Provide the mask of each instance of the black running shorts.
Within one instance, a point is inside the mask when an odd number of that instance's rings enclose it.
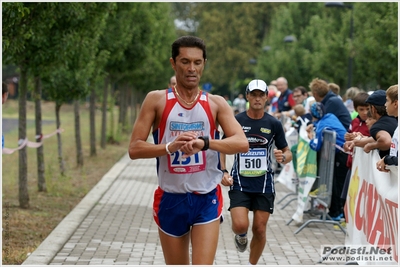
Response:
[[[273,215],[275,194],[273,193],[252,193],[244,192],[236,190],[231,190],[227,193],[229,193],[230,202],[230,206],[228,210],[235,207],[247,207],[250,211],[259,210],[266,211]]]

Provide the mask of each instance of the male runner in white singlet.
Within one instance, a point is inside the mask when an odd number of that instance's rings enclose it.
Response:
[[[153,216],[159,227],[159,234],[166,264],[181,265],[190,264],[189,242],[192,246],[191,264],[209,265],[213,264],[217,247],[223,202],[220,184],[224,172],[220,171],[219,152],[227,154],[244,153],[248,151],[249,147],[246,137],[241,127],[234,117],[230,107],[223,97],[207,93],[200,90],[199,83],[206,61],[206,48],[204,42],[200,38],[191,36],[184,36],[177,39],[172,45],[172,55],[170,62],[175,72],[177,84],[173,88],[148,92],[134,126],[129,147],[129,154],[132,159],[157,157],[157,169],[159,186],[154,193]],[[150,129],[153,129],[154,144],[146,142]],[[227,138],[220,140],[218,129],[219,124]]]

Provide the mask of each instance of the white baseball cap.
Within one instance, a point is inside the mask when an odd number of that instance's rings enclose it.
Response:
[[[254,90],[259,90],[268,94],[268,88],[266,84],[263,80],[257,79],[253,80],[247,85],[246,92],[250,92]]]

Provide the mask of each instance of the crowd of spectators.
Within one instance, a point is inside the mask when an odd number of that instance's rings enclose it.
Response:
[[[367,153],[374,149],[378,151],[381,159],[376,166],[379,170],[387,172],[386,165],[397,165],[398,130],[397,103],[398,99],[397,90],[397,84],[390,87],[386,90],[379,90],[367,92],[356,87],[350,87],[341,94],[340,86],[335,83],[316,78],[311,81],[307,88],[303,86],[296,86],[293,90],[289,88],[287,78],[281,77],[269,82],[268,89],[268,99],[264,110],[278,119],[284,124],[299,129],[302,124],[306,122],[310,140],[310,147],[317,151],[317,163],[319,156],[318,152],[323,142],[322,130],[327,128],[336,132],[336,145],[344,149],[336,149],[331,205],[329,209],[329,216],[334,220],[345,220],[343,211],[351,172],[352,160],[352,151],[355,146],[360,147]],[[318,188],[314,185],[313,189]]]

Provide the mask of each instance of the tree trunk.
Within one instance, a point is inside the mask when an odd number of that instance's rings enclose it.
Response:
[[[136,111],[135,98],[135,94],[134,90],[131,91],[130,100],[130,116],[131,130],[135,122],[136,118]]]
[[[119,91],[118,102],[119,103],[118,108],[118,124],[121,124],[122,122],[122,111],[124,103],[123,99],[124,99],[125,95],[124,97],[124,89],[125,85],[123,85],[119,87]]]
[[[109,132],[107,138],[109,143],[115,143],[114,130],[114,114],[115,100],[117,96],[118,92],[114,92],[114,87],[113,89],[111,85],[111,93],[109,97],[109,102],[108,100],[110,115]]]
[[[123,133],[126,132],[126,122],[127,104],[127,86],[125,85],[123,85],[120,90],[119,105],[119,118],[118,122],[119,128],[119,133]]]
[[[107,111],[108,95],[109,81],[109,77],[107,76],[104,81],[103,101],[102,104],[102,116],[101,135],[101,148],[104,149],[106,148],[106,144],[107,140],[106,141],[107,132],[106,134],[107,118]]]
[[[61,134],[59,133],[57,133],[58,149],[58,155],[60,170],[61,175],[64,176],[65,174],[65,166],[62,154],[62,145]],[[61,124],[60,119],[60,112],[61,104],[56,101],[56,107],[55,105],[56,113],[56,123],[57,129],[59,129]]]
[[[83,157],[82,146],[80,130],[80,123],[79,104],[79,100],[74,100],[74,111],[75,129],[75,133],[76,147],[77,159],[77,163],[78,167],[84,166],[83,165]]]
[[[96,134],[95,123],[96,115],[95,117],[96,109],[96,100],[95,96],[96,96],[95,88],[93,80],[91,83],[90,107],[89,105],[90,117],[90,156],[96,156]]]
[[[26,146],[19,150],[19,203],[20,207],[25,209],[29,208],[29,196],[27,178],[27,148]],[[20,77],[19,98],[19,135],[18,137],[20,141],[25,140],[26,136],[26,116],[27,86],[27,71],[25,67],[21,67]]]
[[[122,127],[123,133],[128,133],[128,117],[129,99],[129,88],[127,85],[124,89],[124,97],[123,101],[124,103],[123,107],[122,122]]]
[[[40,78],[36,76],[35,81],[34,95],[35,103],[35,113],[36,135],[36,142],[40,142],[42,139],[42,124],[41,101],[41,97],[42,91]],[[36,149],[37,154],[37,161],[38,181],[38,192],[47,192],[45,177],[44,151],[43,145]]]

